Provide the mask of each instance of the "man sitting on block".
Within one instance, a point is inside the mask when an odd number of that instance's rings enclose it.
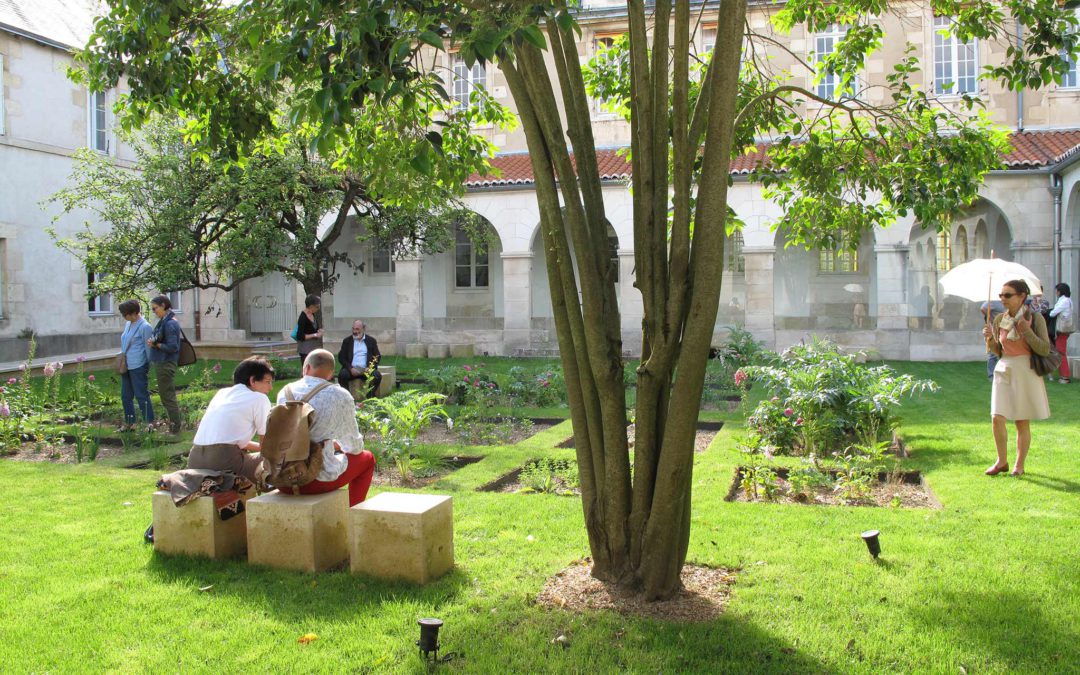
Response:
[[[353,323],[351,335],[343,340],[338,356],[341,369],[338,375],[338,383],[348,391],[351,380],[360,380],[361,394],[358,401],[377,393],[382,377],[377,367],[381,355],[376,340],[371,336],[366,334],[366,325],[361,319]]]
[[[301,494],[319,494],[329,492],[348,484],[350,507],[365,500],[371,483],[375,467],[375,460],[372,453],[363,449],[363,439],[358,429],[353,398],[345,388],[332,384],[319,390],[308,402],[316,412],[310,431],[310,441],[322,444],[323,465],[315,480],[298,488]],[[333,382],[335,365],[333,354],[325,349],[317,349],[308,354],[304,362],[302,379],[286,385],[278,395],[277,402],[281,406],[289,397],[293,400],[301,400],[312,390],[325,382]]]

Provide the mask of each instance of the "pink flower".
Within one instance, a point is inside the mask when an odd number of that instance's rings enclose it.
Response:
[[[770,399],[770,402],[775,403],[779,400],[777,396],[775,396]]]
[[[46,377],[52,377],[55,373],[55,369],[52,363],[48,363],[43,367],[43,372]]]
[[[802,417],[798,417],[795,422],[795,426],[800,426],[804,424],[804,421]]]
[[[494,382],[488,384],[488,388],[490,389],[494,389],[496,385],[495,384]]]
[[[473,384],[474,387],[479,388],[480,386],[480,382],[478,378]]]
[[[25,371],[26,369],[26,364],[20,364],[19,366],[19,370],[21,371]]]
[[[54,365],[56,371],[62,370],[64,366],[63,362],[57,361]]]
[[[545,380],[542,384],[542,385],[544,388],[548,388],[550,386],[550,382]]]
[[[222,367],[220,363],[215,363],[215,364],[212,369],[212,370],[215,374],[221,372]]]
[[[83,355],[81,355],[76,358],[76,362],[81,363],[85,362],[87,358]]]
[[[88,377],[88,381],[93,382],[97,379],[96,378],[95,375],[91,374]]]
[[[8,405],[5,401],[4,403],[0,403],[0,416],[5,418],[10,417],[11,412]]]
[[[463,367],[466,372],[470,372],[472,371],[472,367],[468,365],[464,365]]]
[[[17,379],[13,377],[11,378],[9,378],[7,382],[9,385],[13,385],[17,383]]]
[[[766,459],[772,461],[774,457],[771,446],[765,446],[763,450],[763,455]]]
[[[784,413],[785,417],[791,417],[794,413],[793,409],[789,408],[785,408]]]
[[[4,393],[5,392],[5,388],[2,386],[0,386],[0,393]]]
[[[734,378],[735,382],[737,386],[741,386],[748,378],[744,371],[740,369],[735,373]]]
[[[466,383],[469,383],[470,381],[468,374],[463,377],[463,381]]]

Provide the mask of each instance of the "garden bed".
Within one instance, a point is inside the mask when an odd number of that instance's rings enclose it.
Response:
[[[448,474],[470,464],[476,463],[483,459],[483,456],[456,456],[446,458],[443,467],[436,471],[422,476],[414,475],[410,480],[403,480],[397,468],[391,463],[378,466],[372,480],[372,486],[387,487],[421,488],[431,484]]]
[[[515,444],[562,422],[551,418],[538,418],[529,420],[532,424],[528,426],[516,424],[506,426],[507,418],[495,418],[483,422],[501,428],[495,433],[474,439],[463,438],[459,427],[455,425],[454,429],[447,429],[444,423],[436,423],[419,432],[415,442],[430,445],[450,445],[454,446],[469,445],[504,445]],[[370,432],[364,436],[373,440],[378,438],[377,434]]]
[[[2,457],[16,461],[39,462],[50,462],[64,464],[77,464],[76,443],[66,441],[54,444],[37,441],[22,442],[15,452],[7,452]],[[99,459],[118,456],[125,452],[121,443],[107,443],[103,438],[95,458]],[[84,462],[90,459],[82,458]]]
[[[477,488],[477,491],[507,493],[545,493],[563,496],[580,496],[580,490],[576,482],[577,471],[576,461],[568,460],[531,460],[524,465],[505,474]],[[543,473],[550,475],[550,479],[540,490],[533,486],[534,482],[523,479],[523,473],[543,468]]]
[[[723,426],[724,422],[699,421],[697,424],[697,431],[695,437],[695,453],[702,453],[707,449],[718,432]],[[571,436],[557,445],[558,448],[576,448],[575,436]],[[635,437],[635,425],[632,424],[627,427],[627,435],[629,446],[633,448]]]
[[[741,466],[736,468],[733,481],[725,501],[758,502],[835,506],[840,505],[915,508],[942,508],[941,504],[934,495],[919,471],[879,472],[872,477],[869,492],[865,498],[855,501],[844,501],[836,490],[825,486],[817,486],[807,492],[793,496],[789,493],[791,485],[788,479],[790,469],[783,467],[772,468],[777,481],[775,494],[770,499],[760,489],[756,498],[741,487],[743,480],[750,468]],[[835,481],[842,474],[837,469],[821,471]]]

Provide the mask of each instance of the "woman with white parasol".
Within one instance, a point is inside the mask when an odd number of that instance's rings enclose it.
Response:
[[[994,370],[991,403],[992,426],[998,460],[984,472],[992,476],[1009,470],[1006,420],[1012,420],[1016,428],[1017,457],[1011,475],[1022,476],[1031,440],[1030,421],[1048,418],[1050,413],[1044,381],[1031,367],[1031,354],[1048,355],[1051,349],[1045,321],[1041,314],[1032,311],[1024,305],[1032,293],[1032,284],[1038,293],[1042,288],[1029,270],[1015,263],[992,259],[974,261],[957,267],[940,280],[946,293],[978,300],[980,296],[970,297],[972,290],[979,285],[988,289],[1003,274],[1015,274],[1014,278],[1001,282],[999,297],[1006,310],[994,318],[992,326],[988,318],[983,330],[987,349],[1001,357]],[[961,269],[969,266],[981,268],[976,272]],[[966,274],[966,288],[962,278]]]

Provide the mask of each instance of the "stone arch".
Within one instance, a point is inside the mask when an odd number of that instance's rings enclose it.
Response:
[[[956,227],[956,233],[953,242],[953,266],[965,263],[969,260],[969,246],[967,230],[963,224]]]
[[[979,258],[988,258],[990,253],[990,245],[986,222],[984,218],[979,218],[975,227],[974,250],[974,257]]]
[[[532,261],[530,277],[532,316],[538,319],[549,319],[553,317],[546,261],[546,252],[543,243],[543,237],[538,223],[533,231],[530,249],[532,256]],[[620,249],[620,239],[616,230],[610,222],[607,222],[608,260],[616,275],[616,291],[618,295],[624,270],[620,269],[618,253]],[[572,260],[576,275],[576,260]],[[570,248],[573,255],[574,248],[571,241]]]
[[[500,330],[503,312],[502,263],[502,241],[498,231],[487,217],[478,214],[481,231],[487,240],[471,236],[465,228],[457,226],[451,234],[449,250],[425,256],[422,263],[423,326],[425,330]]]

